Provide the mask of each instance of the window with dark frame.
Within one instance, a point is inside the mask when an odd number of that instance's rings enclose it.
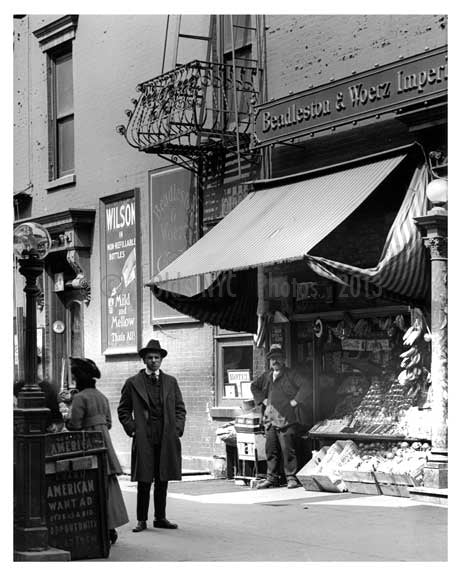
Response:
[[[74,173],[75,166],[74,157],[74,112],[73,89],[73,71],[72,42],[66,42],[57,49],[48,52],[48,89],[49,111],[49,177],[51,181]]]
[[[251,336],[247,336],[236,335],[235,337],[217,338],[216,341],[216,386],[217,384],[216,396],[217,406],[239,406],[244,399],[252,398],[249,389],[249,382],[251,381],[253,373],[253,341]]]
[[[224,64],[248,67],[254,65],[252,39],[254,35],[252,28],[254,24],[252,15],[233,15],[231,20],[231,15],[223,15],[221,22],[223,43],[222,46],[223,52],[222,56]],[[228,128],[232,128],[235,122],[235,109],[237,108],[239,115],[243,115],[245,108],[245,95],[238,88],[238,81],[236,85],[237,89],[234,93],[234,88],[233,83],[225,85],[223,96],[228,102],[227,110],[229,111],[227,121],[229,124]],[[237,76],[238,78],[238,71],[236,71]],[[236,99],[237,107],[235,104]]]

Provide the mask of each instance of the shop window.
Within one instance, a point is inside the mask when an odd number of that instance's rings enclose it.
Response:
[[[244,398],[251,398],[250,383],[253,371],[253,342],[251,337],[245,338],[232,338],[224,340],[217,340],[216,344],[217,350],[217,372],[216,376],[217,390],[217,404],[221,406],[239,406]]]

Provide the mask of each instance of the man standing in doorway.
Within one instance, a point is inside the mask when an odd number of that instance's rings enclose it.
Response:
[[[186,411],[181,392],[176,379],[160,370],[161,362],[168,352],[160,346],[159,340],[152,340],[138,352],[145,365],[145,369],[140,370],[135,376],[128,378],[122,389],[120,402],[118,408],[118,417],[126,433],[133,439],[131,463],[131,480],[137,482],[137,524],[133,532],[146,530],[151,486],[154,481],[154,528],[176,529],[178,525],[166,519],[166,507],[168,480],[181,480],[181,449],[180,438],[184,433]]]
[[[305,426],[311,423],[312,415],[312,390],[307,380],[301,377],[294,371],[285,366],[285,353],[280,344],[273,344],[267,356],[270,363],[270,370],[264,373],[252,383],[251,390],[256,404],[264,406],[264,423],[266,439],[267,478],[256,485],[257,490],[278,486],[280,465],[282,465],[287,481],[288,489],[297,488],[300,484],[296,477],[298,466],[296,451],[296,440],[300,426]]]

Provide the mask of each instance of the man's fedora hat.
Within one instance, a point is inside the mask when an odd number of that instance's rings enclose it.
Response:
[[[97,379],[101,377],[101,374],[95,362],[90,359],[86,358],[76,357],[69,357],[71,364],[71,369],[75,368],[80,370],[84,373],[91,378],[95,378]]]
[[[167,355],[167,351],[165,349],[161,348],[159,341],[154,339],[151,339],[145,347],[139,350],[139,355],[142,359],[146,353],[149,352],[158,352],[161,354],[162,358],[166,356]]]
[[[285,352],[280,344],[272,344],[269,351],[267,355],[268,360],[269,359],[275,356],[280,356],[285,357]]]

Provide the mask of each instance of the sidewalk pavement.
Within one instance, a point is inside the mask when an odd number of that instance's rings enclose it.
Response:
[[[136,522],[136,484],[124,478],[120,481],[131,522],[118,529],[119,538],[106,561],[118,562],[135,561],[164,562],[430,562],[445,562],[447,558],[447,507],[419,503],[407,498],[361,495],[346,493],[309,492],[302,488],[289,490],[285,487],[257,491],[245,486],[236,486],[233,481],[186,477],[184,481],[170,483],[168,499],[167,515],[170,520],[179,524],[179,530],[154,529],[152,525],[152,508],[147,530],[136,534],[131,531]]]

